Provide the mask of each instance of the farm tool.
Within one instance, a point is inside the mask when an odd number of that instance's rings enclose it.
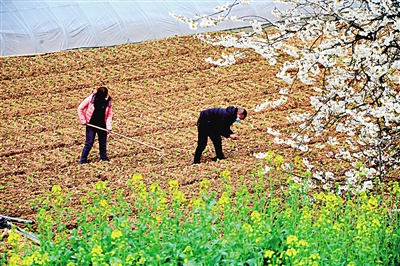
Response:
[[[137,140],[130,137],[125,136],[121,134],[117,133],[113,131],[111,131],[111,133],[119,136],[133,141],[146,146],[156,150],[159,151],[163,152],[163,150],[156,147],[143,142]],[[108,132],[108,130],[104,128],[96,126],[91,124],[87,124],[88,126]]]
[[[34,224],[34,222],[30,220],[26,220],[12,217],[4,216],[0,215],[0,229],[10,229],[15,228],[18,233],[32,241],[37,244],[40,245],[40,241],[38,237],[31,233],[29,233],[25,231],[19,227],[13,224],[12,222],[16,223],[33,224]],[[70,260],[72,260],[76,261],[77,258],[75,256],[71,256]],[[70,251],[69,249],[66,250]]]
[[[29,233],[25,231],[19,227],[13,224],[12,222],[17,223],[29,224],[33,224],[34,222],[30,220],[24,220],[22,219],[5,216],[0,215],[0,229],[10,229],[15,228],[18,233],[32,241],[40,245],[40,240],[33,234]]]

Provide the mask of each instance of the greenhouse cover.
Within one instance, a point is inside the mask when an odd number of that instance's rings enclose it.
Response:
[[[110,46],[127,43],[134,43],[158,39],[171,36],[191,34],[195,33],[188,26],[177,21],[168,12],[192,18],[196,14],[208,14],[213,11],[214,7],[227,4],[227,0],[223,1],[197,0],[114,0],[23,0],[0,0],[0,55],[3,56],[45,53],[77,48]],[[271,1],[256,1],[247,5],[242,5],[234,9],[233,15],[255,15],[274,20],[271,10],[277,6]],[[198,29],[197,33],[203,32],[232,29],[249,26],[249,23],[227,21],[215,28]]]

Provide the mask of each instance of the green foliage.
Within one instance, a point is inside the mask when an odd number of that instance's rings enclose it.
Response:
[[[233,191],[232,179],[228,170],[219,173],[224,186],[223,191],[212,191],[210,180],[204,179],[199,184],[198,197],[187,200],[176,180],[170,180],[168,189],[163,190],[157,182],[147,187],[142,176],[135,173],[125,187],[113,192],[102,180],[94,185],[94,192],[80,199],[81,211],[76,213],[64,205],[70,199],[57,184],[42,201],[38,213],[38,235],[41,241],[41,246],[21,244],[20,235],[15,232],[10,233],[7,241],[11,248],[1,261],[8,261],[9,265],[235,265],[398,265],[400,261],[400,247],[399,204],[400,188],[397,182],[390,183],[385,196],[366,192],[346,199],[330,193],[311,193],[300,184],[292,183],[292,178],[278,169],[284,159],[271,153],[267,161],[276,166],[275,170],[265,173],[260,169],[252,172],[253,184],[243,184],[237,191]],[[272,172],[280,174],[288,180],[287,189],[282,189],[283,184],[273,183]]]

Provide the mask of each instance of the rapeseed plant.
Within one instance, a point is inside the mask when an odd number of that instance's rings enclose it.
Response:
[[[233,195],[230,182],[234,182],[229,171],[225,170],[219,174],[224,183],[224,191],[210,191],[210,181],[204,178],[200,183],[198,197],[187,200],[177,180],[170,180],[166,192],[156,183],[146,187],[142,174],[134,174],[126,184],[133,194],[126,200],[122,189],[116,194],[108,189],[106,182],[101,181],[94,184],[94,191],[81,198],[82,212],[76,214],[77,227],[68,231],[64,220],[69,211],[63,207],[68,197],[60,186],[54,186],[46,198],[41,199],[42,207],[38,209],[38,235],[43,244],[39,246],[21,244],[21,236],[12,230],[7,241],[10,248],[6,256],[8,265],[218,265],[352,265],[396,265],[400,263],[400,232],[398,207],[400,191],[398,183],[393,182],[388,185],[389,192],[386,196],[365,192],[345,198],[332,193],[312,193],[298,184],[294,185],[289,176],[282,174],[289,181],[287,191],[263,191],[260,186],[254,195],[244,183]],[[272,182],[267,172],[254,172],[254,182]],[[278,172],[282,159],[276,159],[271,152],[267,159]]]

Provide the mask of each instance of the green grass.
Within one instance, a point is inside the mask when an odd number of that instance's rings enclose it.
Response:
[[[399,184],[393,181],[380,190],[341,197],[331,193],[320,193],[308,191],[305,185],[293,183],[291,175],[281,172],[281,157],[267,160],[272,170],[268,173],[255,169],[251,175],[253,183],[237,185],[243,180],[234,180],[227,169],[219,174],[224,184],[222,191],[214,191],[209,180],[203,178],[196,198],[186,199],[176,180],[169,181],[169,188],[163,190],[157,182],[147,187],[140,173],[133,175],[124,188],[113,191],[102,181],[95,184],[95,191],[81,199],[82,212],[73,211],[64,204],[70,199],[57,184],[50,193],[41,199],[37,219],[38,225],[37,234],[41,242],[40,247],[21,240],[21,235],[12,231],[8,237],[8,250],[0,261],[9,265],[291,265],[400,265]],[[71,229],[67,229],[72,220],[76,225]],[[281,176],[282,183],[278,182],[276,176]]]

